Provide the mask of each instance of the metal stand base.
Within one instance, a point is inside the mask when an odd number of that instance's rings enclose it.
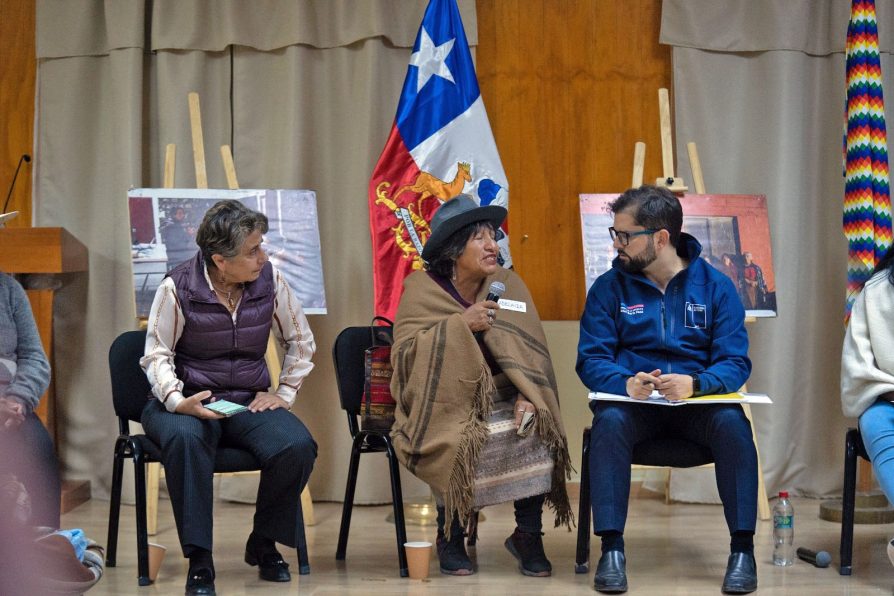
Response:
[[[886,524],[894,522],[894,509],[880,490],[876,490],[856,494],[855,502],[854,523],[859,524]],[[825,521],[842,522],[842,499],[836,499],[821,502],[819,517]]]
[[[431,497],[423,502],[404,502],[404,513],[406,525],[429,527],[437,526],[437,510],[435,500]],[[394,523],[394,517],[393,512],[387,515],[386,520],[390,523]],[[479,512],[478,517],[479,523],[485,520],[485,516]]]
[[[437,526],[437,510],[434,501],[428,501],[419,503],[404,503],[404,513],[406,525],[429,527]],[[392,511],[385,519],[390,523],[394,523],[394,516]]]

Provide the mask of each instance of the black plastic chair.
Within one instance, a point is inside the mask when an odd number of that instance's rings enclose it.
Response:
[[[360,454],[386,452],[389,464],[400,577],[408,577],[407,561],[403,545],[406,541],[406,534],[399,464],[388,431],[361,429],[358,419],[361,409],[364,386],[365,350],[373,344],[373,333],[386,332],[386,327],[357,326],[344,329],[337,337],[332,348],[341,407],[345,410],[352,439],[352,446],[336,556],[336,561],[345,559],[359,465]]]
[[[690,468],[712,463],[713,457],[709,449],[693,442],[681,439],[654,439],[635,445],[633,456],[633,464],[638,465],[662,467]],[[589,569],[591,518],[589,475],[590,427],[586,427],[583,432],[583,437],[577,543],[575,567],[575,573],[587,573]]]
[[[852,563],[854,528],[856,486],[857,476],[857,460],[858,456],[868,461],[870,459],[863,442],[861,434],[858,428],[849,428],[846,433],[845,450],[844,481],[842,496],[842,512],[840,550],[840,562],[839,571],[840,575],[852,575]]]
[[[145,586],[152,583],[149,578],[146,479],[145,464],[156,462],[162,463],[160,447],[144,434],[130,434],[128,421],[139,422],[143,409],[151,395],[150,385],[138,362],[144,352],[146,331],[125,331],[114,340],[109,351],[109,361],[114,409],[119,421],[119,436],[115,442],[106,562],[108,567],[116,567],[116,558],[124,459],[133,459],[134,465],[138,585]],[[215,464],[215,472],[229,472],[260,470],[259,464],[251,453],[240,448],[222,446],[218,449]],[[302,510],[300,500],[295,527],[300,575],[310,573]]]

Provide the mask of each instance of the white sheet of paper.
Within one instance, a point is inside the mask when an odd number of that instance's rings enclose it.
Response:
[[[629,396],[599,392],[589,392],[589,400],[614,401],[669,406],[695,405],[700,404],[733,403],[762,404],[772,404],[772,400],[765,394],[738,392],[720,395],[707,395],[675,401],[668,400],[661,396],[657,391],[653,391],[649,398],[645,400],[635,399]]]

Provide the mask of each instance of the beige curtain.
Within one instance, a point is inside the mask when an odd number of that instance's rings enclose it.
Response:
[[[774,405],[752,407],[765,479],[771,496],[779,490],[791,490],[800,495],[819,496],[836,494],[841,488],[844,429],[856,422],[842,417],[838,391],[845,291],[847,248],[841,226],[844,183],[842,173],[842,128],[845,87],[844,51],[850,2],[808,0],[739,2],[735,0],[664,0],[661,41],[673,46],[673,69],[676,146],[680,173],[691,181],[686,142],[697,142],[708,192],[766,194],[768,202],[777,286],[778,318],[760,320],[749,326],[754,369],[748,389],[771,394]],[[689,500],[711,499],[714,478],[695,471],[683,473],[673,496]],[[894,41],[892,2],[877,1],[882,48],[889,48]],[[883,68],[889,88],[894,74],[887,50],[883,55]],[[688,477],[702,474],[700,483]]]
[[[60,403],[61,448],[66,477],[91,479],[94,497],[106,497],[109,489],[112,451],[117,427],[112,410],[107,363],[107,348],[118,333],[135,327],[130,261],[130,240],[126,194],[130,187],[161,186],[165,144],[177,144],[176,186],[195,187],[186,93],[199,92],[210,187],[227,187],[218,151],[222,144],[232,144],[240,186],[247,188],[308,188],[316,191],[329,315],[309,317],[318,345],[316,368],[300,392],[295,411],[307,424],[321,448],[309,486],[316,500],[342,500],[350,445],[345,416],[339,407],[330,352],[336,333],[346,326],[368,323],[372,316],[372,279],[366,189],[368,178],[389,133],[412,46],[427,1],[423,0],[261,0],[252,2],[183,0],[75,0],[64,2],[38,1],[38,92],[34,197],[36,226],[64,226],[89,248],[89,274],[64,280],[56,312],[56,385]],[[385,456],[365,456],[358,483],[357,502],[390,502]],[[478,43],[474,0],[459,1],[470,44]],[[426,487],[405,474],[405,498],[428,495]]]

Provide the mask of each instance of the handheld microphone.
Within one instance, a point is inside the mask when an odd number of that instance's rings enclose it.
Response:
[[[501,296],[502,296],[506,289],[504,284],[498,281],[493,281],[489,288],[489,292],[485,300],[488,301],[498,302]],[[478,340],[483,336],[484,330],[480,331],[475,331],[474,335]]]
[[[493,281],[489,288],[489,292],[485,300],[490,301],[498,302],[501,296],[502,296],[506,289],[504,284],[498,281]]]
[[[31,162],[31,156],[27,154],[22,154],[19,160],[9,187],[8,191],[2,211],[0,213],[5,213],[11,198],[12,192],[14,188],[17,177],[23,162]]]
[[[825,568],[829,566],[832,560],[830,554],[827,552],[822,550],[817,552],[800,546],[796,551],[799,558],[819,568]]]

